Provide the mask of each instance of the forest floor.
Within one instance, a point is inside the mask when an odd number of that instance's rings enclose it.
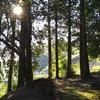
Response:
[[[54,82],[56,87],[55,92],[56,96],[55,96],[52,94],[48,95],[50,94],[40,93],[34,92],[34,90],[30,90],[25,88],[24,87],[14,91],[15,92],[12,92],[8,95],[7,95],[0,99],[0,100],[79,100],[77,99],[82,100],[100,100],[100,72],[98,73],[94,74],[96,73],[91,74],[95,77],[93,77],[87,80],[82,80],[82,81],[77,78],[61,79],[53,79]],[[22,98],[19,98],[20,97]],[[57,96],[57,99],[56,98]]]
[[[74,78],[55,80],[56,86],[56,92],[58,99],[59,100],[79,100],[77,99],[82,100],[100,100],[100,95],[99,97],[100,93],[100,72],[96,73],[92,73],[92,77],[90,79],[82,80],[78,79],[80,78]]]

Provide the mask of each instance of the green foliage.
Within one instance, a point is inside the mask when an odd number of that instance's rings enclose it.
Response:
[[[17,83],[13,83],[12,88],[12,90],[15,90],[17,87]]]
[[[65,77],[66,73],[66,64],[67,60],[66,62],[66,57],[63,58],[59,60],[59,66],[58,64],[59,68],[59,76],[61,77]],[[55,77],[55,73],[56,67],[55,68],[56,64],[56,62],[57,61],[53,60],[52,68],[53,67],[52,69],[53,77]]]
[[[92,72],[100,72],[100,65],[96,66],[92,68]]]
[[[66,73],[66,64],[67,60],[66,62],[66,57],[60,60],[59,61],[59,76],[61,77],[65,77]]]
[[[75,64],[70,68],[72,68],[73,74],[74,75],[79,75],[80,73],[80,68],[79,64]]]
[[[100,41],[99,37],[100,39],[100,34],[96,33],[98,34],[94,34],[87,37],[89,37],[88,42],[89,43],[88,48],[88,52],[91,58],[94,59],[92,58],[97,58],[100,53],[99,52],[99,48],[100,50],[99,46],[100,44],[99,45]],[[91,47],[92,47],[92,48],[91,49]]]
[[[0,86],[0,98],[6,94],[7,92],[7,84],[1,83]]]
[[[97,0],[98,1],[93,1],[89,3],[87,3],[86,12],[86,22],[87,26],[86,24],[88,30],[87,31],[87,40],[88,44],[87,49],[88,47],[88,53],[92,59],[95,58],[99,57],[97,56],[100,55],[99,51],[100,49],[99,47],[100,43],[100,30],[99,25],[100,27],[100,20],[99,22],[100,18],[99,11],[100,13],[100,7],[99,9],[100,2]]]
[[[80,68],[79,64],[75,64],[71,66],[71,75],[72,77],[76,77],[79,76],[80,72]]]
[[[0,98],[6,94],[7,94],[7,83],[1,83],[0,86]],[[16,88],[16,84],[13,84],[12,86],[12,90],[15,90]]]

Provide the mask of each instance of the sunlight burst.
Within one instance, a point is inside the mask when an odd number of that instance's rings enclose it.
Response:
[[[14,11],[14,14],[21,15],[22,11],[22,10],[21,6],[17,5],[14,9],[13,13]]]

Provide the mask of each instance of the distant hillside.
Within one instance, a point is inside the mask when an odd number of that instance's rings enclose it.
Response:
[[[41,68],[39,68],[36,70],[40,72],[41,71],[43,71],[41,70],[48,66],[48,56],[47,55],[43,55],[38,58],[39,62],[38,63],[40,67]]]
[[[37,59],[39,60],[38,65],[39,63],[40,68],[37,69],[38,72],[40,72],[48,66],[48,56],[46,55],[42,55]],[[79,57],[79,53],[74,54],[76,55],[72,55],[72,64],[79,64],[79,59],[80,61]],[[93,59],[90,63],[89,61],[90,68],[91,68],[97,65],[100,65],[100,61],[96,61],[96,59]]]

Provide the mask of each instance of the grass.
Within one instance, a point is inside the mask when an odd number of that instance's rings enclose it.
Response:
[[[81,88],[75,87],[69,87],[68,89],[62,90],[62,96],[63,100],[100,100],[100,91],[94,90],[89,90]]]

